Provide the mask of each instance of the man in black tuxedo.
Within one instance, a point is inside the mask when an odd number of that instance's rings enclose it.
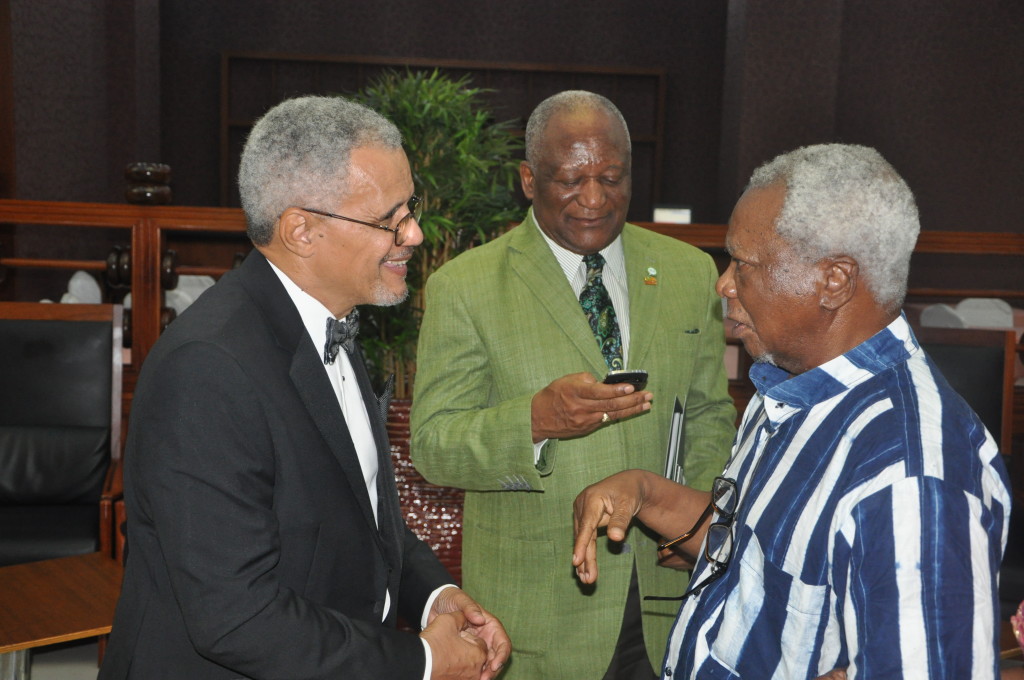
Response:
[[[384,425],[389,396],[375,397],[353,334],[359,304],[393,305],[406,298],[406,262],[422,239],[409,166],[397,128],[373,111],[342,98],[306,97],[279,103],[254,126],[240,161],[239,187],[254,251],[171,324],[145,362],[134,397],[125,461],[128,554],[122,593],[100,678],[369,678],[490,678],[499,672],[511,648],[501,623],[456,586],[428,547],[417,539],[402,521]],[[394,629],[399,615],[424,627],[419,637]]]

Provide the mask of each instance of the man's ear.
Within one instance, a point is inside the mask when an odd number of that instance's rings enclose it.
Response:
[[[532,201],[534,197],[534,175],[532,169],[526,161],[522,161],[519,167],[519,171],[523,192],[526,198]]]
[[[276,238],[286,250],[299,257],[309,257],[314,251],[318,234],[315,222],[308,213],[297,208],[291,207],[283,212],[278,220]]]
[[[820,302],[822,308],[832,311],[836,311],[851,300],[854,296],[857,290],[859,274],[859,266],[855,260],[847,256],[824,258],[820,263],[823,275]]]

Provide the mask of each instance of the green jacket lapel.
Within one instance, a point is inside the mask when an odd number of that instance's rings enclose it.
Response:
[[[607,368],[596,342],[583,314],[578,299],[574,296],[562,270],[534,221],[531,208],[522,224],[512,233],[508,244],[510,265],[539,304],[553,318],[552,326],[559,329],[588,361],[595,375],[602,376]]]

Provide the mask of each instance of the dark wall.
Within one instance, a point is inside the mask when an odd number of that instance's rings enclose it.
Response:
[[[14,98],[12,64],[13,54],[9,37],[11,33],[10,26],[10,8],[7,0],[0,0],[0,198],[12,198],[15,193],[15,150],[14,127]],[[0,249],[4,244],[0,239]]]
[[[719,205],[727,210],[735,202],[754,168],[777,154],[802,145],[834,140],[843,2],[820,0],[793,0],[780,4],[730,0],[728,20],[719,175],[721,179]],[[724,212],[722,222],[729,216]]]
[[[707,170],[716,163],[726,9],[719,0],[626,3],[619,0],[595,0],[582,7],[572,3],[511,3],[492,0],[445,0],[425,4],[420,0],[395,0],[389,3],[306,0],[299,11],[283,8],[279,1],[211,2],[204,0],[178,0],[162,4],[164,158],[175,168],[175,195],[191,203],[215,203],[218,199],[219,130],[218,125],[219,60],[221,51],[255,51],[318,55],[350,55],[505,62],[537,62],[608,67],[665,68],[669,74],[666,113],[669,125],[663,195],[691,205],[707,220],[715,214],[717,176]]]
[[[155,159],[160,153],[159,0],[0,0],[0,80],[0,97],[9,89],[14,100],[0,104],[0,140],[10,133],[14,144],[0,142],[0,153],[14,153],[0,161],[0,173],[14,171],[13,181],[0,179],[0,196],[27,199],[100,202],[124,202],[124,167],[131,161]],[[72,233],[22,226],[0,231],[0,251],[7,255],[64,259],[105,259],[113,236],[102,230],[79,230]],[[24,269],[11,276],[0,270],[0,294],[19,299],[60,298],[72,273],[60,270]]]
[[[1024,2],[993,0],[788,0],[782,4],[729,0],[721,139],[719,216],[724,220],[754,167],[778,154],[801,145],[832,141],[864,144],[878,148],[903,176],[916,194],[923,230],[1024,231],[1024,116],[1018,115],[1024,105]],[[960,288],[1024,291],[1024,272],[1020,257],[999,257],[916,255],[912,264],[910,287],[937,289]]]
[[[159,156],[159,0],[45,0],[1,0],[10,14],[11,71],[13,75],[15,152],[17,171],[15,197],[29,199],[123,202],[124,188],[123,169],[127,163]]]
[[[837,108],[837,138],[878,146],[901,173],[917,195],[924,228],[997,231],[1022,231],[1024,210],[1024,3],[1019,0],[904,0],[898,1],[845,2]]]
[[[107,42],[103,3],[56,2],[52,5],[28,0],[10,0],[15,110],[15,141],[17,172],[16,197],[79,200],[109,198],[106,121],[108,106],[105,90],[96,86],[106,74],[105,47]]]
[[[734,201],[753,168],[779,153],[804,144],[834,141],[865,144],[878,148],[908,182],[917,197],[925,230],[1021,231],[1024,208],[1024,117],[1019,113],[1024,105],[1024,2],[995,0],[790,0],[781,4],[730,0],[721,160],[721,207]]]
[[[641,3],[595,0],[584,5],[563,3],[510,3],[494,0],[372,1],[184,0],[0,0],[10,13],[16,160],[18,198],[121,201],[123,165],[131,160],[162,160],[172,165],[176,204],[218,203],[220,53],[224,51],[276,51],[294,54],[342,55],[527,62],[666,69],[668,74],[667,135],[662,201],[693,205],[695,221],[723,222],[752,167],[798,144],[835,140],[876,145],[906,177],[918,196],[925,229],[1022,230],[1024,165],[1024,3],[1014,0],[787,0],[767,3],[744,0],[655,0]]]

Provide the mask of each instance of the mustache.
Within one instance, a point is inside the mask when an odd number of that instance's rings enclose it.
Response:
[[[399,251],[393,253],[389,253],[382,258],[381,262],[383,262],[398,260],[411,259],[416,252],[414,247],[411,246],[401,247]]]

